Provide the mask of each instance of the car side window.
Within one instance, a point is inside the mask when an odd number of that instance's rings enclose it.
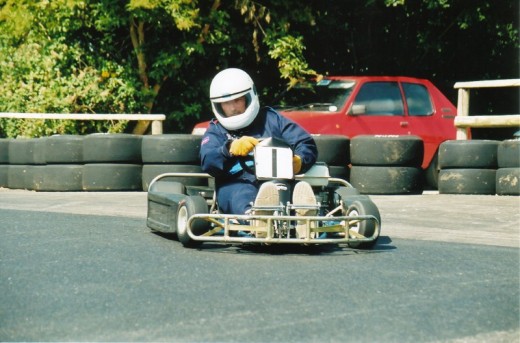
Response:
[[[430,96],[428,91],[425,86],[419,84],[409,83],[403,83],[403,88],[408,108],[409,115],[416,116],[427,116],[433,114],[433,108]]]
[[[404,108],[400,90],[397,82],[368,82],[362,86],[354,101],[353,106],[357,114],[374,115],[404,115]]]

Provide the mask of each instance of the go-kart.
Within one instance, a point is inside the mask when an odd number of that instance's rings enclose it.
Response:
[[[195,247],[204,242],[217,242],[229,244],[303,244],[307,245],[320,244],[345,244],[353,248],[369,249],[374,246],[380,234],[380,215],[377,207],[367,195],[362,195],[344,179],[330,177],[327,165],[317,162],[307,173],[296,175],[292,173],[292,151],[283,142],[271,138],[263,140],[256,146],[252,158],[242,160],[240,164],[244,169],[254,173],[260,182],[273,182],[277,185],[280,203],[273,206],[256,206],[252,203],[251,214],[224,214],[220,212],[211,175],[204,173],[165,173],[157,176],[150,183],[148,191],[148,202],[147,225],[153,232],[172,233],[186,247]],[[314,204],[299,205],[291,203],[292,187],[297,181],[306,181],[311,185],[316,199]],[[188,186],[176,180],[191,180],[203,178],[208,181],[207,186]],[[310,216],[295,216],[299,209],[310,209],[317,214]],[[304,239],[295,234],[296,225],[305,230]]]

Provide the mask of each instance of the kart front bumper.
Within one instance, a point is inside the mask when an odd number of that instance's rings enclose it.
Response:
[[[378,238],[380,230],[380,224],[374,215],[356,216],[337,216],[333,217],[313,216],[298,217],[292,216],[254,215],[199,214],[195,214],[189,218],[187,225],[188,235],[195,241],[210,242],[233,243],[297,244],[346,244],[372,242]],[[191,225],[197,220],[205,220],[211,222],[214,228],[198,236],[192,232]],[[358,233],[356,229],[362,221],[374,221],[376,227],[371,237],[366,237]],[[294,237],[293,230],[296,224],[304,228],[306,233],[304,238]],[[241,235],[237,232],[246,233]]]

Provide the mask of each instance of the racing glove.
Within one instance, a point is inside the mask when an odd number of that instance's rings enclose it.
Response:
[[[292,158],[293,166],[293,174],[297,174],[300,172],[302,165],[302,161],[300,156],[298,155],[293,155],[293,160]]]
[[[258,142],[256,138],[248,136],[244,136],[240,138],[233,141],[230,146],[229,151],[232,156],[247,156],[254,148]]]

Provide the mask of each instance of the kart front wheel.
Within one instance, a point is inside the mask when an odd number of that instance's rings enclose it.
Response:
[[[177,214],[177,235],[180,242],[186,247],[194,247],[201,244],[201,242],[193,240],[188,233],[188,226],[187,226],[189,218],[195,214],[208,214],[208,206],[205,199],[201,196],[188,196],[179,203]],[[208,221],[201,219],[192,221],[191,230],[196,236],[202,234],[210,229],[210,224]]]
[[[378,223],[372,220],[364,220],[360,221],[349,229],[366,237],[372,237],[377,229],[379,231],[379,226],[381,222],[380,215],[379,211],[376,205],[369,199],[361,199],[353,202],[349,207],[347,211],[347,216],[359,216],[372,215],[377,219]],[[367,242],[354,242],[347,244],[353,248],[364,249],[368,249],[372,248],[375,244],[379,235],[379,232],[377,232],[377,236],[373,241]]]

